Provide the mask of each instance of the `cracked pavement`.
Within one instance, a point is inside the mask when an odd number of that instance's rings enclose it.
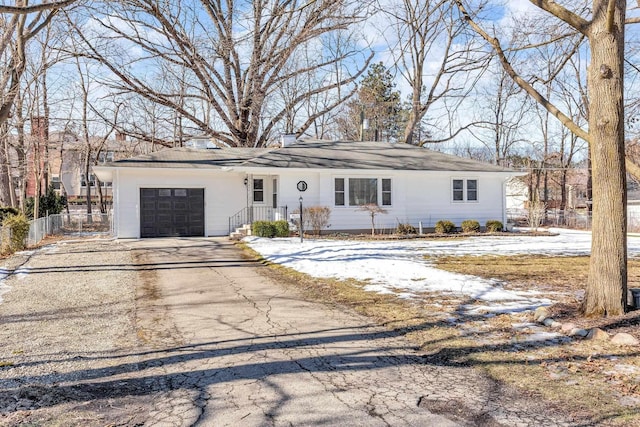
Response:
[[[471,368],[429,365],[400,334],[372,324],[370,320],[341,309],[303,300],[294,290],[274,283],[259,272],[264,266],[242,257],[239,249],[224,239],[156,239],[128,242],[142,279],[137,294],[137,328],[145,349],[141,354],[137,370],[122,379],[109,378],[130,392],[151,394],[153,403],[144,424],[156,426],[264,426],[313,425],[422,426],[569,426],[577,423],[551,410],[548,405],[519,395],[514,390],[490,380]]]
[[[276,282],[261,271],[269,267],[243,257],[242,251],[226,239],[209,238],[203,239],[155,239],[135,241],[86,241],[62,242],[6,259],[4,268],[8,274],[0,310],[0,426],[79,426],[343,426],[569,426],[590,425],[569,417],[553,406],[523,395],[484,376],[479,370],[457,365],[455,361],[439,362],[417,352],[401,330],[388,330],[346,309],[307,301],[293,288]]]

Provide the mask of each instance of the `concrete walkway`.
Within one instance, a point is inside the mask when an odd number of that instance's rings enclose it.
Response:
[[[370,320],[340,309],[305,301],[295,292],[265,278],[259,271],[265,267],[242,258],[239,250],[224,239],[154,239],[128,243],[142,278],[138,293],[137,323],[139,336],[149,350],[141,353],[136,382],[138,389],[144,384],[154,393],[154,405],[145,424],[161,426],[282,426],[286,425],[369,426],[534,426],[577,425],[571,421],[549,411],[546,406],[517,397],[515,393],[469,369],[426,364],[402,336],[370,324]]]

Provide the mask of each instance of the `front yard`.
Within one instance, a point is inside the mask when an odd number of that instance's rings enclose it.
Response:
[[[640,310],[619,318],[583,319],[576,315],[587,272],[590,233],[555,230],[553,235],[534,236],[524,235],[486,236],[393,241],[307,240],[303,243],[293,239],[247,239],[246,244],[275,266],[271,273],[304,291],[311,298],[349,306],[384,323],[390,328],[403,331],[420,349],[426,364],[474,366],[500,381],[518,386],[570,412],[589,413],[596,424],[617,425],[640,425],[640,358],[638,346],[619,346],[607,341],[570,336],[569,328],[548,327],[534,321],[534,309],[546,305],[551,316],[566,326],[574,323],[575,329],[600,327],[610,337],[619,332],[627,332],[639,339]],[[640,255],[640,237],[629,237],[629,287],[640,287],[640,261],[633,258]]]

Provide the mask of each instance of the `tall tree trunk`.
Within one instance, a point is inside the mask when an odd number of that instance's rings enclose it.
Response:
[[[92,224],[92,204],[91,183],[90,179],[91,167],[91,150],[87,141],[86,153],[84,161],[84,169],[86,188],[86,202],[87,206],[86,210],[87,218],[87,223]],[[84,135],[88,138],[88,132]]]
[[[10,173],[11,169],[9,154],[9,136],[7,123],[5,123],[0,125],[0,138],[1,142],[0,149],[0,203],[3,206],[13,206],[13,200],[11,197],[12,185]]]
[[[626,309],[627,285],[626,184],[624,141],[623,71],[624,49],[624,26],[626,1],[616,0],[612,23],[607,21],[607,7],[610,0],[593,0],[594,15],[590,30],[591,62],[588,71],[588,90],[590,99],[589,118],[589,131],[591,143],[591,157],[593,176],[593,213],[591,258],[589,274],[583,308],[584,313],[589,316],[616,315],[624,313]]]
[[[568,171],[566,167],[564,167],[561,172],[560,185],[560,194],[561,192],[560,201],[560,205],[559,207],[561,211],[564,217],[564,212],[567,208],[567,193],[566,189],[567,185],[567,177]]]
[[[20,93],[16,98],[15,106],[16,126],[16,130],[17,136],[16,141],[16,152],[18,163],[18,181],[20,193],[19,202],[19,207],[22,212],[25,212],[26,188],[26,183],[28,175],[28,167],[26,159],[26,147],[24,123],[23,110],[23,97]]]
[[[102,182],[96,178],[95,177],[96,186],[96,190],[98,197],[98,206],[101,214],[106,214],[106,203],[102,188]],[[104,216],[100,217],[104,220]]]
[[[417,108],[412,107],[409,114],[407,122],[405,126],[404,135],[404,143],[409,144],[414,144],[414,130],[418,125]],[[418,145],[422,141],[417,141]],[[413,102],[416,102],[414,98]]]

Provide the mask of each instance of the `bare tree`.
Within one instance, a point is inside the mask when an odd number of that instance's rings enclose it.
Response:
[[[427,113],[439,102],[449,97],[449,108],[455,108],[463,99],[473,85],[467,84],[469,79],[475,79],[473,71],[478,71],[486,66],[487,55],[480,55],[473,42],[465,33],[465,27],[458,17],[458,12],[453,3],[442,0],[426,0],[417,2],[413,0],[403,0],[396,2],[384,2],[379,9],[389,18],[393,29],[387,36],[391,54],[395,59],[401,75],[411,89],[411,98],[408,115],[404,130],[404,142],[411,144],[422,145],[425,141],[415,141],[416,130]],[[449,129],[450,136],[457,134],[456,130]]]
[[[509,61],[500,40],[487,32],[477,22],[464,0],[455,0],[467,23],[492,46],[504,68],[514,81],[572,132],[590,144],[593,176],[593,206],[592,243],[589,276],[582,308],[586,316],[617,315],[626,312],[627,288],[626,202],[626,182],[624,144],[624,43],[626,16],[626,2],[622,0],[593,0],[590,10],[581,9],[578,3],[573,11],[551,0],[531,0],[532,4],[559,20],[568,32],[575,32],[588,41],[591,60],[587,75],[589,100],[589,127],[586,131],[517,72]]]
[[[375,237],[375,219],[376,215],[381,214],[385,214],[389,212],[375,203],[371,203],[369,204],[361,205],[358,209],[359,211],[363,211],[367,213],[370,217],[371,223],[371,235]]]
[[[173,109],[185,120],[222,144],[233,146],[265,146],[290,109],[316,95],[352,85],[368,64],[372,55],[363,54],[361,48],[336,52],[324,48],[323,39],[363,20],[366,10],[362,3],[351,3],[344,0],[326,0],[313,2],[262,0],[241,4],[228,0],[195,0],[180,2],[180,8],[171,3],[148,0],[123,0],[109,3],[105,9],[94,11],[101,18],[92,20],[93,26],[102,25],[102,34],[89,35],[86,27],[77,30],[87,47],[86,55],[105,65],[120,81],[110,83],[115,91],[136,93],[148,99]],[[348,61],[352,66],[343,66],[333,80],[309,87],[272,112],[265,107],[276,105],[277,91],[284,83],[301,75],[321,71]],[[184,72],[187,91],[166,91],[154,85],[154,80],[139,73],[148,66],[168,63]],[[290,67],[303,46],[316,47],[313,63],[300,67]],[[146,54],[123,58],[121,48],[116,56],[109,53],[117,44],[133,46]],[[294,131],[301,135],[314,120],[307,120]],[[207,104],[216,117],[211,119],[201,107]]]
[[[523,134],[527,124],[527,117],[530,110],[530,103],[520,89],[501,67],[494,73],[490,74],[491,78],[488,84],[483,85],[479,88],[476,100],[478,116],[474,127],[482,132],[473,131],[472,135],[479,140],[492,154],[492,161],[496,164],[504,164],[517,144],[525,141]]]
[[[0,34],[0,56],[4,59],[3,64],[0,68],[0,126],[9,118],[14,101],[19,92],[21,79],[24,73],[27,61],[26,54],[26,45],[34,36],[47,27],[63,7],[69,6],[77,0],[68,0],[48,3],[44,2],[39,4],[29,5],[27,0],[16,0],[15,6],[0,5],[0,26],[3,30]]]

